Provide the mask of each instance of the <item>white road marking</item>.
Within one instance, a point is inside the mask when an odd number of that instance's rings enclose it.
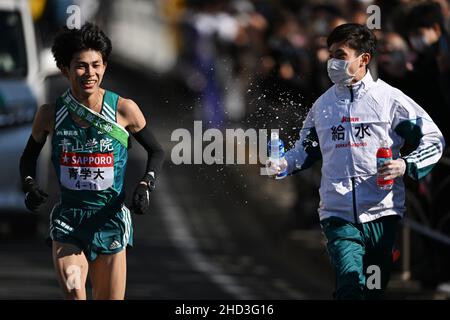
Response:
[[[196,240],[189,229],[189,226],[181,209],[165,184],[164,179],[158,180],[158,199],[163,211],[162,217],[168,228],[169,236],[180,251],[195,269],[206,274],[212,282],[216,284],[229,294],[238,299],[255,299],[254,295],[250,293],[247,289],[239,284],[237,279],[223,271],[220,266],[215,263],[202,253]]]

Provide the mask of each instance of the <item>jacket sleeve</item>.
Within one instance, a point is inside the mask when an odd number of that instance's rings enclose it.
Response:
[[[308,168],[316,161],[321,159],[322,157],[320,149],[318,136],[315,127],[313,113],[313,108],[309,112],[300,131],[300,135],[299,140],[297,140],[293,148],[286,152],[285,157],[288,164],[287,171],[288,169],[288,174],[295,174],[295,173]]]
[[[395,132],[405,140],[405,143],[411,145],[414,151],[407,155],[402,157],[406,163],[406,173],[414,179],[419,180],[426,176],[441,157],[445,146],[445,142],[442,133],[427,113],[415,102],[409,97],[399,91],[394,97],[393,106],[394,113],[392,126]]]

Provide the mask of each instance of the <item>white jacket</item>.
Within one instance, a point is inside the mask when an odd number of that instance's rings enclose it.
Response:
[[[394,159],[399,158],[401,147],[406,143],[412,145],[415,150],[404,158],[407,164],[406,173],[416,179],[424,177],[438,161],[442,155],[444,147],[444,140],[440,131],[427,113],[410,98],[400,91],[381,80],[374,81],[369,70],[363,79],[350,87],[334,85],[318,98],[309,112],[300,133],[300,138],[292,149],[287,152],[288,172],[291,174],[308,167],[316,160],[322,158],[322,178],[319,192],[321,200],[318,211],[321,220],[333,216],[339,217],[352,222],[365,223],[387,215],[403,215],[405,208],[405,197],[404,184],[401,178],[396,179],[392,190],[381,190],[376,183],[376,153],[383,140],[387,140],[392,149]]]

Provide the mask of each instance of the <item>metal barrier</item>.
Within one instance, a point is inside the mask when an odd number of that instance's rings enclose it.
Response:
[[[401,222],[403,226],[402,241],[402,256],[401,275],[401,279],[406,281],[411,279],[411,230],[427,237],[442,244],[450,246],[450,237],[445,234],[426,225],[410,219],[406,217],[404,217]],[[450,167],[450,157],[442,157],[438,164]],[[416,201],[418,199],[413,199]]]
[[[431,228],[421,224],[413,220],[407,219],[409,218],[404,218],[402,222],[402,224],[409,228],[430,238],[442,243],[450,246],[450,237]]]
[[[450,237],[431,228],[417,222],[406,217],[402,219],[403,228],[402,239],[402,260],[401,275],[401,279],[406,281],[411,279],[411,253],[410,255],[411,246],[410,242],[411,230],[421,234],[446,245],[450,246]]]

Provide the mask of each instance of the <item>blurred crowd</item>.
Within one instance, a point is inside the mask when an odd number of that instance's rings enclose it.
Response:
[[[205,126],[223,128],[231,121],[257,128],[280,128],[283,140],[292,145],[298,135],[298,129],[312,104],[331,84],[326,71],[326,63],[329,57],[326,38],[335,27],[348,22],[364,24],[375,27],[374,31],[378,39],[378,50],[370,65],[371,73],[403,91],[423,107],[437,123],[450,142],[450,127],[446,122],[450,117],[450,0],[262,0],[132,0],[129,5],[149,12],[161,9],[161,20],[171,25],[175,35],[179,62],[174,71],[180,76],[197,97],[196,117],[204,120]],[[118,1],[104,0],[30,0],[37,26],[44,46],[49,46],[53,35],[68,18],[67,7],[73,4],[80,6],[84,21],[94,21],[104,27],[114,22],[117,17],[111,14]]]
[[[182,63],[178,71],[182,73],[187,85],[198,95],[199,115],[212,127],[223,127],[225,122],[246,120],[256,127],[281,128],[284,132],[286,141],[293,143],[304,116],[312,104],[331,84],[326,71],[326,63],[329,56],[326,40],[327,35],[338,25],[349,22],[364,24],[370,19],[377,19],[381,29],[373,29],[378,39],[378,50],[370,66],[372,74],[405,92],[424,108],[438,124],[444,133],[446,140],[450,142],[450,127],[447,123],[450,113],[450,56],[449,49],[450,5],[448,0],[420,1],[409,0],[373,1],[369,0],[305,1],[286,0],[282,1],[260,0],[187,0],[175,2],[183,9],[177,20]],[[370,5],[377,5],[380,10],[374,9]]]

